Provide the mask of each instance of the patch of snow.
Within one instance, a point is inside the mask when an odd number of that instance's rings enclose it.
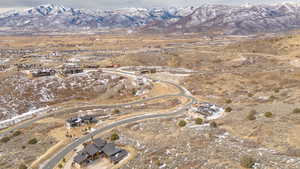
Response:
[[[210,126],[210,124],[208,123],[204,123],[206,124],[198,125],[192,125],[187,127],[192,128],[198,130],[203,130]]]
[[[269,97],[267,96],[259,96],[258,99],[265,101],[269,99]]]
[[[46,111],[50,108],[48,107],[43,107],[45,108],[35,109],[31,110],[26,113],[25,113],[21,115],[16,116],[10,119],[2,121],[0,121],[0,129],[2,129],[10,126],[20,122],[31,118],[34,117],[34,116]]]
[[[163,168],[164,168],[168,165],[164,164],[159,167],[160,169]]]
[[[0,58],[2,59],[0,59],[0,64],[4,64],[10,61],[10,59],[9,58],[5,59]]]
[[[213,112],[212,115],[207,117],[206,119],[209,120],[215,120],[223,116],[224,110],[223,108],[218,108],[220,109],[216,112]]]
[[[291,65],[296,67],[300,67],[300,60],[298,59],[290,61],[290,63]]]
[[[224,134],[216,136],[220,139],[224,139],[228,137],[229,136],[231,135],[227,132],[224,133]]]
[[[144,95],[150,92],[148,91],[150,90],[146,90],[140,89],[142,90],[138,90],[135,94],[135,96],[139,96]]]

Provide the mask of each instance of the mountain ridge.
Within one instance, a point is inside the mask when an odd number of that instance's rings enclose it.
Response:
[[[150,9],[144,8],[127,8],[112,10],[77,9],[54,5],[52,4],[35,7],[20,11],[13,11],[0,13],[0,27],[6,27],[17,30],[75,30],[79,29],[92,30],[101,29],[122,28],[133,29],[137,31],[150,32],[148,31],[161,32],[204,32],[213,30],[221,32],[224,34],[250,34],[262,32],[272,32],[285,31],[296,28],[300,28],[300,4],[296,3],[281,3],[283,4],[265,5],[231,6],[227,5],[203,5],[197,8],[193,7],[179,8],[154,8]]]

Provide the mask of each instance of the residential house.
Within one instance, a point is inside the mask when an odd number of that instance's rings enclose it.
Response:
[[[128,152],[115,146],[113,143],[109,143],[105,145],[102,150],[104,154],[105,154],[107,158],[108,157],[113,164],[117,164],[120,161],[126,156],[127,156]]]
[[[107,158],[114,164],[116,164],[126,157],[129,154],[126,150],[118,148],[112,143],[108,143],[100,138],[91,141],[90,143],[84,144],[85,146],[83,150],[81,151],[74,157],[72,166],[73,165],[77,168],[82,168],[93,162],[98,159]]]
[[[39,70],[31,71],[31,75],[34,77],[38,77],[49,76],[55,75],[56,71],[51,69],[43,69]]]
[[[97,118],[96,120],[95,116],[85,115],[87,116],[78,117],[74,117],[67,120],[66,121],[66,127],[69,128],[78,127],[85,124],[97,123]]]

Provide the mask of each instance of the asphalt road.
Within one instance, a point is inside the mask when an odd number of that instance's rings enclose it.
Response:
[[[135,122],[148,119],[164,118],[173,117],[179,115],[185,112],[186,110],[193,102],[189,103],[179,110],[172,112],[155,114],[151,114],[129,118],[112,123],[102,128],[97,129],[93,132],[85,136],[78,139],[67,146],[48,161],[46,163],[42,168],[43,169],[53,169],[68,153],[72,151],[77,147],[90,139],[91,139],[91,137],[110,130],[116,127]]]
[[[90,139],[91,139],[91,137],[110,130],[116,127],[135,122],[143,120],[150,119],[163,118],[174,117],[183,113],[194,103],[197,101],[193,96],[189,95],[189,94],[186,89],[176,84],[170,82],[164,81],[160,81],[158,82],[166,83],[172,85],[176,87],[180,90],[180,94],[171,95],[167,95],[155,97],[155,99],[171,96],[180,96],[188,98],[190,101],[189,103],[183,106],[183,107],[176,111],[163,113],[145,115],[133,117],[118,121],[110,124],[104,127],[96,129],[94,132],[90,133],[89,134],[78,139],[67,146],[59,152],[52,158],[45,163],[41,168],[44,169],[53,169],[68,153],[72,151],[77,147]],[[129,75],[133,75],[132,73],[117,71],[117,73],[125,74]],[[108,72],[115,73],[115,71],[106,71]],[[143,102],[148,99],[144,99],[146,100],[138,101],[139,102]],[[129,103],[126,105],[130,105],[133,103]],[[151,100],[153,99],[152,97]]]
[[[53,116],[59,114],[68,114],[75,113],[79,111],[83,111],[97,109],[119,108],[139,104],[154,100],[159,99],[176,96],[180,96],[182,94],[180,93],[178,94],[174,94],[158,96],[144,99],[132,102],[122,104],[108,105],[95,105],[79,107],[66,109],[58,111],[54,111],[54,112],[43,115],[26,121],[16,125],[13,127],[6,129],[1,132],[0,133],[0,138],[8,135],[20,129],[25,128],[30,126],[35,122],[39,120]]]
[[[185,96],[185,89],[178,85],[167,81],[158,81],[161,83],[165,83],[174,86],[179,89],[180,92],[177,94],[173,94],[158,96],[144,99],[132,102],[122,104],[108,105],[99,105],[85,106],[73,108],[66,109],[57,111],[53,111],[52,113],[45,114],[26,121],[15,125],[16,126],[6,129],[5,129],[1,132],[0,133],[0,138],[1,138],[10,134],[20,129],[29,127],[30,126],[35,122],[39,120],[53,116],[57,114],[66,114],[75,113],[79,111],[83,111],[97,109],[115,108],[119,108],[127,106],[131,106],[137,104],[141,104],[150,101],[154,100],[159,99],[176,96]],[[108,69],[104,72],[110,73],[114,73],[123,74],[130,76],[137,76],[132,73],[121,71]]]
[[[185,112],[193,103],[197,101],[196,99],[187,92],[187,90],[177,84],[166,81],[159,81],[157,82],[169,84],[176,87],[180,92],[176,94],[165,95],[149,98],[144,99],[128,103],[111,105],[98,105],[86,106],[55,111],[53,113],[49,113],[32,119],[25,122],[19,124],[11,128],[7,129],[0,133],[0,137],[5,136],[19,129],[28,127],[37,121],[58,114],[69,113],[73,113],[77,112],[81,110],[83,111],[95,109],[108,108],[116,108],[138,104],[141,104],[152,100],[170,97],[175,96],[180,96],[188,98],[191,101],[179,109],[175,111],[171,112],[152,114],[143,115],[129,118],[112,123],[104,127],[96,129],[95,131],[76,140],[62,149],[61,151],[56,154],[41,167],[43,169],[53,169],[68,153],[72,151],[77,147],[85,142],[91,138],[91,137],[110,130],[116,127],[135,122],[148,119],[163,118],[173,117],[181,114]],[[111,73],[124,74],[130,76],[135,76],[133,73],[116,70],[106,70],[105,72]]]

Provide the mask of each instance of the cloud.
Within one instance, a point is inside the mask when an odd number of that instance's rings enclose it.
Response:
[[[286,0],[205,0],[150,0],[0,0],[0,8],[28,7],[36,6],[44,4],[58,4],[63,5],[68,7],[81,8],[89,8],[110,9],[114,8],[137,7],[144,7],[148,8],[153,7],[158,7],[181,6],[198,6],[202,4],[221,4],[236,5],[249,3],[252,4],[262,4],[260,3],[266,4],[283,2]],[[291,0],[291,2],[300,2],[300,0]]]

